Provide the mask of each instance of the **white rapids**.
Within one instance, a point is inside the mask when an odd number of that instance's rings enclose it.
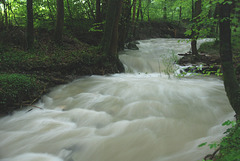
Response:
[[[216,78],[206,77],[195,77],[178,79],[172,76],[171,78],[160,72],[159,67],[163,60],[161,55],[184,53],[190,49],[189,43],[183,42],[178,43],[178,39],[152,39],[140,41],[139,47],[140,51],[135,51],[127,50],[121,53],[120,58],[129,73],[109,75],[110,76],[95,76],[83,77],[74,81],[71,83],[53,88],[51,92],[43,97],[41,101],[35,106],[40,108],[28,107],[9,116],[4,117],[0,119],[0,160],[3,161],[199,161],[206,155],[211,152],[207,146],[199,148],[198,145],[204,142],[210,143],[215,141],[219,141],[226,129],[220,124],[229,119],[233,119],[234,114],[226,96],[222,80]],[[35,108],[28,112],[30,108]]]

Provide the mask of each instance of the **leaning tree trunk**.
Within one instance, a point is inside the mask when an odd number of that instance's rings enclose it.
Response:
[[[107,56],[108,60],[109,61],[113,62],[117,65],[116,66],[120,72],[123,71],[123,67],[119,60],[117,51],[118,47],[118,27],[120,16],[122,5],[122,0],[109,0],[107,14],[106,21],[103,38],[102,43],[102,49],[103,53]]]
[[[236,118],[240,120],[240,88],[238,83],[236,77],[233,65],[232,58],[231,37],[230,18],[231,6],[227,3],[223,4],[220,4],[220,54],[222,66],[225,90],[226,92],[231,105],[236,114]],[[226,1],[227,0],[223,1],[226,2]]]
[[[33,22],[33,11],[32,4],[33,4],[32,0],[27,0],[27,49],[31,49],[33,46],[34,41]]]
[[[62,42],[63,29],[64,25],[64,5],[63,0],[57,0],[57,17],[56,24],[55,37],[55,41],[57,44],[61,44]]]

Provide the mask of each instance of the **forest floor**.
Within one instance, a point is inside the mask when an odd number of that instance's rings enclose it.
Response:
[[[215,42],[206,42],[202,44],[198,50],[198,55],[196,56],[191,54],[191,52],[186,53],[182,54],[178,54],[183,57],[181,57],[178,62],[179,65],[184,66],[190,66],[192,67],[187,67],[184,71],[189,72],[195,71],[194,72],[203,74],[207,75],[212,74],[219,76],[221,76],[222,71],[221,66],[221,61],[219,51],[219,42],[217,41]],[[233,46],[233,64],[236,74],[237,79],[240,83],[240,47],[238,46]],[[198,67],[201,66],[201,69]]]
[[[34,49],[26,51],[21,43],[24,39],[24,37],[18,36],[20,28],[15,28],[11,31],[8,32],[13,35],[8,35],[4,38],[5,42],[0,42],[0,109],[0,113],[4,115],[12,113],[16,109],[29,105],[31,105],[40,99],[42,95],[48,92],[50,88],[60,84],[68,83],[70,81],[79,77],[89,75],[103,75],[118,72],[112,63],[108,62],[104,56],[102,56],[98,47],[82,42],[75,38],[65,35],[64,34],[62,46],[56,45],[52,39],[50,33],[41,32],[41,37],[36,40],[34,45]],[[23,91],[24,89],[19,86],[20,82],[27,82],[27,78],[31,78],[33,84],[37,84],[38,87],[32,86],[35,91],[30,89],[27,91],[28,95],[22,96]],[[11,78],[10,74],[18,74]],[[27,77],[19,77],[19,74],[26,76]],[[8,83],[4,84],[5,79]],[[17,35],[15,38],[14,35]]]

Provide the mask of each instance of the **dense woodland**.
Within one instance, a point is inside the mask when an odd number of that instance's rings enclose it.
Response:
[[[191,53],[194,59],[202,59],[196,46],[198,39],[207,37],[216,38],[215,42],[210,44],[207,52],[214,49],[216,54],[220,53],[224,84],[230,102],[238,119],[240,116],[240,90],[239,86],[240,60],[240,2],[236,0],[118,0],[0,0],[0,99],[1,113],[8,113],[14,109],[32,104],[38,100],[42,94],[48,92],[49,87],[68,82],[81,75],[104,74],[123,72],[124,68],[118,58],[118,51],[128,48],[135,48],[133,41],[141,39],[164,37],[169,38],[190,38],[192,49]]]

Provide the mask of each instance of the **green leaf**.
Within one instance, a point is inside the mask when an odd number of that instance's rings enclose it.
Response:
[[[203,143],[199,145],[198,146],[198,147],[202,147],[206,145],[208,143],[206,142]]]

